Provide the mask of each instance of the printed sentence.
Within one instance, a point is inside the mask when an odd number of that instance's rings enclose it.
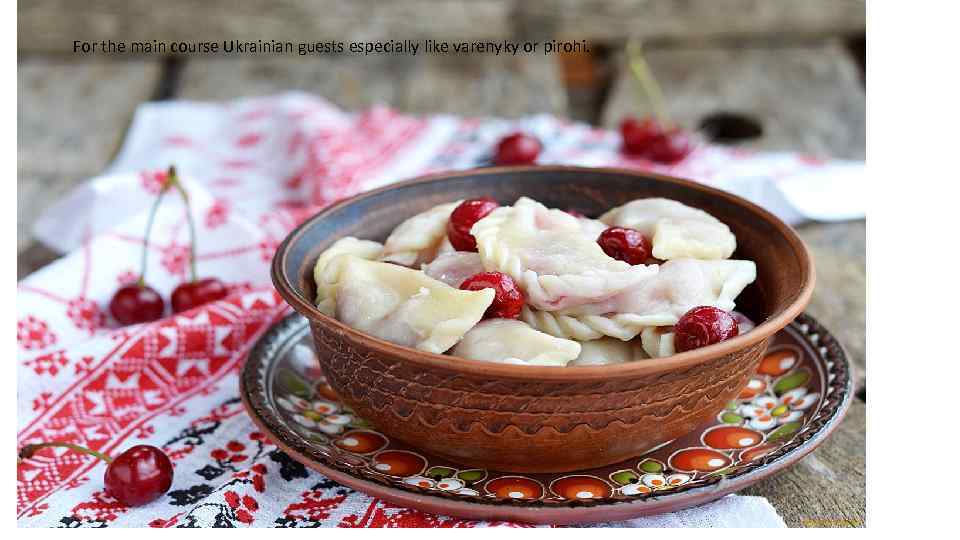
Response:
[[[382,54],[403,54],[415,56],[420,53],[427,54],[477,54],[506,55],[531,54],[540,52],[544,54],[589,52],[586,40],[562,41],[558,40],[513,42],[505,40],[499,41],[446,41],[430,39],[420,41],[405,39],[403,40],[359,41],[346,43],[339,41],[322,41],[296,44],[288,41],[266,40],[247,41],[239,40],[207,41],[133,41],[128,43],[109,40],[97,41],[74,41],[73,51],[80,54],[109,53],[209,54],[214,53],[255,54],[329,54],[346,53],[369,55]]]

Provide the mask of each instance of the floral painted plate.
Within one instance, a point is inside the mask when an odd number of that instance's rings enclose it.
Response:
[[[633,459],[609,466],[569,473],[527,474],[503,473],[442,460],[381,434],[341,404],[318,367],[306,319],[293,314],[268,331],[253,348],[241,375],[241,396],[253,420],[290,456],[342,484],[398,504],[430,512],[474,519],[509,520],[562,524],[618,520],[675,510],[707,502],[745,487],[799,460],[822,442],[837,425],[847,409],[852,395],[852,376],[842,347],[818,322],[804,314],[776,336],[747,388],[709,423],[691,433]]]

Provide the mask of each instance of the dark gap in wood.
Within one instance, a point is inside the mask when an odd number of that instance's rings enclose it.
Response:
[[[858,67],[862,83],[865,84],[865,65],[866,55],[865,46],[866,48],[865,34],[861,33],[861,34],[849,37],[845,42],[847,49],[853,57]]]
[[[17,279],[18,281],[42,267],[61,257],[61,254],[55,252],[38,242],[34,242],[17,254]]]
[[[826,43],[840,38],[845,42],[848,35],[855,37],[859,34],[830,33],[747,34],[735,34],[680,37],[655,37],[643,39],[643,48],[654,49],[682,49],[686,50],[733,49],[788,49],[818,47]],[[619,41],[620,45],[627,43],[624,39]],[[610,43],[616,42],[612,39]]]
[[[866,391],[867,393],[866,386],[862,388],[856,392],[856,397],[863,402],[866,403]]]
[[[763,135],[763,126],[759,119],[739,112],[717,111],[701,119],[698,130],[710,140],[722,144],[732,144],[759,138]]]
[[[182,72],[185,66],[186,61],[186,57],[170,55],[172,56],[165,56],[162,61],[161,75],[150,99],[152,101],[160,101],[169,100],[176,96],[179,89]]]
[[[594,117],[591,123],[598,126],[602,121],[603,112],[608,98],[613,86],[614,76],[618,68],[614,65],[615,51],[613,48],[602,44],[597,44],[596,54],[602,63],[603,69],[603,74],[602,83],[597,89],[597,93],[595,103]]]
[[[614,70],[611,62],[613,55],[609,47],[599,43],[590,43],[588,46],[589,52],[558,55],[564,87],[567,94],[569,114],[572,119],[596,125],[600,124],[605,103],[612,86]]]

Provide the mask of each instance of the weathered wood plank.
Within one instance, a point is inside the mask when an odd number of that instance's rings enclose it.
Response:
[[[764,130],[764,136],[745,145],[752,148],[772,150],[797,150],[820,156],[863,159],[865,152],[865,94],[854,62],[839,43],[831,42],[822,45],[781,47],[733,46],[726,48],[649,48],[646,54],[651,69],[663,89],[668,109],[674,120],[689,128],[697,128],[703,117],[716,112],[739,112],[760,121]],[[622,66],[615,82],[603,117],[605,125],[615,126],[625,114],[652,114],[647,101],[639,97],[636,82],[620,60],[617,65]]]
[[[86,2],[81,10],[71,0],[37,0],[18,6],[18,47],[24,51],[72,51],[74,39],[127,41],[160,38],[166,40],[281,39],[290,41],[442,38],[473,39],[505,39],[520,35],[527,36],[606,40],[638,35],[648,39],[688,40],[748,36],[801,36],[857,33],[865,29],[865,5],[861,0],[647,0],[553,0],[533,2],[520,0],[440,1],[379,2],[375,0],[335,1],[257,0],[236,3],[228,0],[165,0],[97,0]]]
[[[844,223],[811,223],[799,227],[798,232],[813,253],[817,274],[816,288],[807,311],[825,325],[844,347],[855,368],[855,382],[857,390],[866,388],[865,320],[866,300],[865,220]]]
[[[158,60],[85,60],[77,58],[55,58],[28,56],[18,61],[18,167],[20,171],[61,177],[96,173],[107,164],[117,149],[137,105],[149,99],[162,71]]]
[[[387,104],[405,112],[421,114],[434,113],[510,116],[539,113],[565,115],[568,103],[555,57],[537,56],[500,57],[481,55],[467,57],[405,56],[341,56],[303,59],[287,58],[236,58],[226,57],[189,60],[182,74],[182,86],[177,98],[209,100],[268,94],[285,90],[297,89],[315,93],[351,111],[378,103]]]
[[[20,249],[17,255],[17,277],[18,281],[22,279],[31,273],[54,261],[62,255],[55,252],[44,246],[38,242],[32,242],[27,247]]]
[[[382,2],[375,0],[334,1],[258,0],[239,2],[228,0],[98,0],[85,2],[81,10],[70,0],[37,0],[18,7],[18,45],[22,51],[72,51],[74,39],[100,40],[109,39],[124,41],[158,39],[166,41],[277,40],[309,42],[331,40],[419,39],[433,37],[465,39],[494,38],[502,39],[510,37],[512,1],[508,0],[454,1],[417,0],[406,2]]]
[[[550,28],[552,34],[570,39],[606,40],[637,36],[650,40],[673,40],[682,41],[751,36],[816,36],[862,32],[865,28],[865,4],[859,0],[808,0],[801,2],[782,0],[548,0],[518,3],[518,18],[527,24]]]
[[[30,229],[35,220],[47,206],[65,194],[84,177],[77,175],[69,175],[59,176],[52,174],[35,174],[20,172],[18,180],[17,202],[18,206],[17,225],[17,245],[18,251],[25,249],[33,242]]]
[[[356,58],[347,56],[299,59],[286,57],[268,58],[249,57],[239,58],[230,57],[192,58],[187,60],[180,77],[180,82],[175,99],[206,100],[222,100],[265,95],[288,90],[300,90],[320,95],[347,109],[358,109],[377,103],[394,103],[400,94],[399,85],[388,82],[402,77],[407,65],[403,57],[372,56]]]
[[[790,527],[864,527],[866,517],[865,462],[866,442],[865,438],[866,408],[862,402],[854,400],[845,419],[827,441],[819,448],[792,467],[741,492],[746,495],[760,495],[768,498]]]
[[[150,97],[161,73],[159,62],[154,60],[81,60],[73,58],[54,59],[42,57],[26,56],[18,64],[18,279],[52,260],[51,254],[32,243],[30,229],[36,217],[51,203],[75,185],[103,169],[118,149],[136,106]]]

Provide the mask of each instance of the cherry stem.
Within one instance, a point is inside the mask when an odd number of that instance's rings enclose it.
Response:
[[[185,207],[190,237],[190,265],[192,282],[197,282],[196,255],[196,232],[194,220],[191,211],[189,198],[187,192],[183,187],[177,176],[175,167],[171,165],[168,172],[168,176],[173,187],[177,190],[181,197]]]
[[[145,277],[147,269],[147,262],[149,247],[149,239],[158,209],[163,198],[170,186],[171,178],[168,173],[168,177],[154,201],[149,214],[143,240],[141,267],[141,272],[137,283],[142,289],[145,285]]]
[[[633,37],[628,43],[626,49],[629,66],[632,74],[640,84],[642,90],[641,97],[648,100],[657,119],[664,128],[672,127],[673,123],[665,105],[662,91],[653,74],[643,54],[640,41]]]
[[[84,453],[102,460],[109,464],[114,460],[105,454],[90,449],[85,447],[70,443],[62,442],[44,442],[46,443],[30,444],[25,446],[18,452],[18,462],[22,459],[28,459],[32,457],[37,450],[48,447],[63,447]]]

